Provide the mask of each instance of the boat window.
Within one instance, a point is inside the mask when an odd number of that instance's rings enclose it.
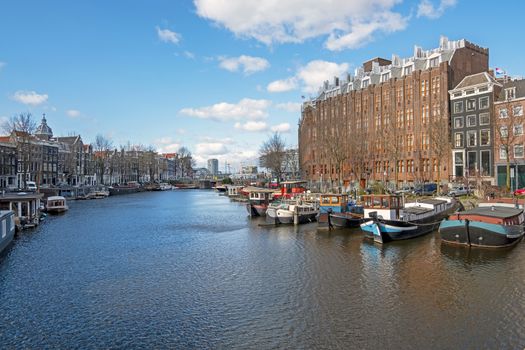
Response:
[[[331,197],[331,203],[334,204],[338,204],[339,202],[339,198],[335,196]]]
[[[387,197],[383,197],[382,200],[382,207],[387,208],[389,207],[389,198]]]
[[[323,197],[322,198],[322,203],[325,204],[330,204],[330,197],[326,196],[325,196]]]
[[[373,197],[373,206],[376,207],[380,207],[381,205],[381,198]]]

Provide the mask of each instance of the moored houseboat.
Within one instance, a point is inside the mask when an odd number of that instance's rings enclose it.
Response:
[[[50,196],[52,197],[48,197],[45,206],[45,210],[49,213],[59,213],[67,211],[69,208],[66,201],[65,197],[61,196]]]
[[[436,197],[403,204],[400,196],[394,195],[368,195],[363,196],[364,208],[364,221],[360,226],[368,238],[372,238],[375,242],[382,243],[395,240],[403,240],[417,237],[429,233],[438,228],[441,220],[459,208],[459,204],[454,198],[444,197]]]
[[[280,202],[269,204],[266,217],[268,222],[274,224],[301,224],[313,222],[316,220],[319,212],[319,206],[312,202],[304,202],[301,200],[296,199],[294,200],[284,200]]]
[[[13,239],[15,232],[15,215],[14,211],[8,210],[0,210],[0,253],[2,253],[9,245]]]
[[[499,205],[495,203],[491,205],[480,206],[467,211],[452,214],[446,219],[441,222],[439,229],[442,241],[446,243],[461,245],[472,247],[497,248],[512,246],[521,240],[524,234],[524,214],[523,209],[519,208]]]
[[[318,218],[318,228],[322,229],[327,228],[346,228],[359,227],[360,224],[363,218],[363,207],[350,200],[348,194],[321,194],[319,204],[320,210]]]
[[[247,187],[243,189],[243,192],[247,193],[249,202],[245,205],[250,216],[254,217],[259,216],[265,216],[269,203],[273,200],[273,196],[275,191],[271,189],[252,187]]]

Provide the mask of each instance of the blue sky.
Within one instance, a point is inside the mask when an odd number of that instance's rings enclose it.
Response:
[[[490,66],[503,68],[512,76],[525,76],[523,60],[525,46],[520,25],[525,6],[521,1],[507,1],[498,6],[492,1],[438,0],[279,0],[150,0],[81,1],[59,0],[0,0],[0,122],[20,112],[31,112],[38,121],[44,112],[56,136],[80,133],[85,142],[91,142],[99,132],[111,139],[116,146],[130,143],[156,146],[159,151],[172,152],[180,146],[188,147],[200,166],[209,158],[219,158],[221,171],[227,161],[234,169],[243,164],[255,164],[258,148],[275,131],[280,131],[289,146],[297,145],[297,128],[302,97],[314,96],[322,81],[354,69],[370,58],[378,56],[390,59],[393,53],[406,57],[411,56],[414,44],[429,49],[438,46],[440,34],[454,40],[463,38],[490,49]]]

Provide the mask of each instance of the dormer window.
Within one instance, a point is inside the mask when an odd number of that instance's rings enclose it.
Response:
[[[370,81],[368,80],[370,79],[366,79],[362,81],[362,88],[364,88],[368,87]]]
[[[511,100],[515,98],[515,87],[511,87],[513,88],[509,88],[505,89],[505,99],[507,100]]]
[[[383,73],[381,76],[381,82],[388,82],[386,81],[390,80],[390,72],[386,72],[388,73]]]
[[[404,75],[408,75],[412,74],[413,69],[413,65],[408,66],[404,67]]]
[[[436,67],[439,65],[439,57],[436,57],[429,59],[429,68]]]

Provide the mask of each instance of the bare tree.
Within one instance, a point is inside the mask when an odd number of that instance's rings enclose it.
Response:
[[[261,166],[269,169],[280,181],[283,171],[283,164],[284,164],[286,148],[285,143],[280,134],[276,132],[266,141],[262,145],[259,150],[259,161]]]
[[[521,109],[518,111],[519,106],[522,106],[518,103],[513,103],[512,98],[507,98],[504,103],[499,105],[496,113],[493,115],[495,132],[498,137],[501,149],[505,155],[506,165],[506,188],[507,192],[510,191],[511,185],[510,171],[511,157],[511,151],[520,139],[523,132],[522,128],[516,129],[522,124],[523,112]]]
[[[432,152],[436,160],[437,166],[437,181],[441,183],[441,172],[442,164],[447,164],[447,161],[450,156],[452,148],[450,134],[450,127],[448,117],[449,114],[446,103],[442,103],[438,110],[440,114],[432,116],[429,121],[428,133],[429,137],[429,148]]]
[[[23,183],[25,189],[28,175],[31,170],[31,165],[33,161],[33,148],[31,143],[36,127],[36,123],[33,119],[31,113],[27,112],[28,113],[21,113],[12,117],[1,126],[3,130],[15,138],[16,142],[18,156],[18,160],[21,164],[21,169],[23,173]]]
[[[94,149],[97,154],[96,161],[96,166],[97,172],[100,176],[98,184],[103,184],[105,171],[106,167],[111,167],[109,163],[110,157],[110,153],[112,146],[112,142],[108,139],[100,134],[99,133],[96,137],[94,145]]]
[[[195,166],[195,162],[189,149],[183,146],[177,151],[177,157],[178,155],[177,161],[176,170],[177,168],[181,170],[181,175],[182,177],[191,176],[193,171],[193,167]]]

